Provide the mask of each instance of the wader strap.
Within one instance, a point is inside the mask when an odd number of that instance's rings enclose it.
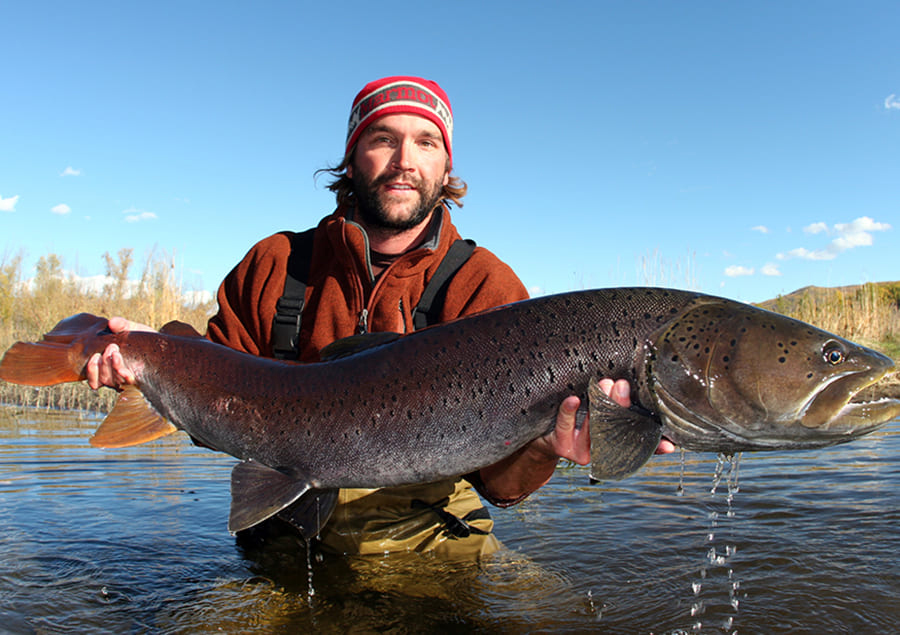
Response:
[[[437,322],[443,305],[449,283],[455,274],[469,258],[476,247],[476,243],[469,239],[458,239],[453,243],[429,282],[413,312],[413,325],[415,330],[419,330]]]
[[[306,290],[311,263],[315,227],[301,233],[283,232],[289,239],[291,244],[283,295],[276,303],[276,311],[272,327],[272,346],[275,359],[297,359],[299,353],[298,342]]]
[[[445,530],[451,535],[457,538],[466,538],[473,534],[480,535],[487,535],[492,533],[471,525],[469,521],[476,520],[490,520],[491,516],[486,508],[481,507],[471,511],[462,518],[458,517],[442,508],[449,503],[449,498],[432,505],[419,499],[415,499],[410,502],[413,509],[428,509],[435,513],[444,525]]]

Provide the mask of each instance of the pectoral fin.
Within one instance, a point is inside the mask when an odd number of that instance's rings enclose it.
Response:
[[[298,505],[298,510],[287,512],[283,518],[294,525],[304,534],[311,532],[310,537],[315,535],[333,510],[336,493],[330,502],[326,491],[312,488],[309,479],[293,476],[248,459],[236,465],[232,472],[231,487],[232,499],[228,530],[233,533],[247,529],[283,511],[303,497],[303,504]],[[307,513],[312,520],[305,517]]]
[[[589,419],[591,442],[591,481],[619,479],[636,471],[652,456],[659,444],[662,434],[662,425],[647,414],[624,408],[612,401],[599,387],[598,383],[592,383],[588,390],[589,404]]]

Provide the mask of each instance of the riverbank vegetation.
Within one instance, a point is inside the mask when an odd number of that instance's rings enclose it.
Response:
[[[40,258],[33,279],[24,280],[21,256],[0,259],[0,351],[4,351],[16,341],[38,340],[61,319],[79,312],[88,312],[103,316],[121,315],[156,328],[174,319],[189,323],[202,333],[215,308],[214,300],[200,300],[180,283],[179,273],[172,258],[160,253],[152,253],[144,262],[138,279],[132,279],[134,261],[131,249],[122,249],[116,255],[104,254],[106,275],[99,280],[88,281],[66,273],[58,256],[51,254]],[[900,359],[900,282],[886,282],[839,288],[808,287],[761,304],[765,308],[797,318]],[[0,382],[0,403],[107,412],[115,400],[115,392],[108,390],[92,391],[80,383],[38,389]],[[893,381],[900,387],[900,378]]]
[[[133,251],[124,248],[115,255],[104,254],[105,276],[92,279],[78,277],[64,270],[62,260],[55,253],[39,258],[32,278],[25,279],[21,254],[0,259],[0,351],[6,351],[14,342],[38,340],[60,320],[75,313],[86,312],[102,316],[120,315],[157,328],[172,320],[179,320],[190,324],[205,333],[207,319],[215,310],[215,301],[201,299],[181,284],[179,272],[172,257],[160,252],[152,252],[143,263],[143,267],[135,279]],[[108,411],[114,402],[116,393],[110,390],[92,391],[82,384],[69,384],[39,389],[0,382],[0,403],[84,410]]]

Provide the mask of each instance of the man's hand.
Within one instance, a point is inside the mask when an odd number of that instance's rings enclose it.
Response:
[[[543,445],[549,455],[555,455],[585,466],[591,461],[589,422],[587,417],[579,430],[576,426],[576,416],[581,400],[573,395],[563,400],[558,412],[555,429],[532,443]],[[598,382],[602,390],[615,402],[625,408],[631,407],[630,385],[626,379],[615,380],[604,378]],[[657,454],[672,453],[676,447],[668,439],[662,439],[656,451]]]
[[[111,343],[103,352],[94,354],[88,361],[86,368],[86,374],[88,383],[91,388],[96,390],[102,386],[106,386],[118,389],[127,384],[135,384],[135,376],[131,369],[127,367],[117,345]],[[121,317],[114,317],[109,320],[109,329],[116,334],[127,331],[154,331],[148,326],[133,322]]]
[[[591,461],[589,422],[587,416],[580,429],[576,427],[576,418],[581,402],[577,396],[570,396],[563,401],[558,409],[555,430],[527,444],[517,452],[495,464],[481,469],[479,473],[482,494],[493,503],[503,506],[514,504],[548,482],[554,472],[560,457],[585,465]],[[626,408],[631,406],[629,382],[623,379],[616,381],[605,377],[599,383],[602,390],[619,405]],[[674,444],[663,438],[656,453],[674,452]]]

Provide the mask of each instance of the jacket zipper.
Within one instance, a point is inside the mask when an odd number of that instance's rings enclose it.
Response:
[[[360,314],[358,324],[358,332],[360,335],[368,333],[368,308],[363,308]]]

